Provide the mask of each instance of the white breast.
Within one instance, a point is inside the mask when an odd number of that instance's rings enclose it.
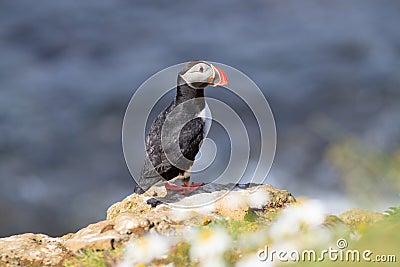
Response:
[[[205,126],[203,130],[204,138],[207,136],[211,126],[212,120],[211,112],[206,102],[204,109],[203,109],[197,116],[201,118],[205,124]]]

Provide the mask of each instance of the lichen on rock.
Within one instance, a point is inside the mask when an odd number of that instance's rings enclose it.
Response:
[[[385,215],[381,213],[368,211],[356,208],[352,208],[342,213],[338,216],[342,221],[353,228],[357,228],[366,224],[371,224],[383,219]]]
[[[17,235],[0,239],[0,266],[26,266],[30,265],[43,266],[55,266],[60,265],[67,256],[71,255],[69,250],[64,245],[60,238],[53,238],[43,234],[26,233],[26,234]]]

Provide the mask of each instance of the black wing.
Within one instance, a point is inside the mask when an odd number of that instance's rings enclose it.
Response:
[[[173,102],[166,110],[159,114],[151,126],[148,134],[146,138],[146,155],[139,182],[139,186],[135,187],[135,192],[140,193],[144,192],[153,185],[163,179],[169,180],[177,176],[187,170],[192,166],[194,159],[200,148],[203,137],[204,121],[200,118],[195,118],[186,123],[179,133],[179,129],[180,121],[186,121],[188,117],[193,116],[188,112],[179,112],[184,117],[175,118],[176,127],[169,129],[163,135],[163,147],[161,143],[162,128],[168,116],[174,108]],[[169,152],[167,157],[163,149],[179,146],[180,150],[173,149]]]

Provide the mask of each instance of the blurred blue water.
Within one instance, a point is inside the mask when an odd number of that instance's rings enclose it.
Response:
[[[135,89],[151,75],[167,66],[193,59],[205,59],[224,63],[237,68],[252,78],[263,90],[275,114],[278,133],[278,151],[269,182],[292,191],[294,195],[306,194],[312,197],[322,197],[326,202],[336,201],[338,210],[352,204],[343,193],[334,173],[323,159],[324,148],[340,133],[349,132],[383,148],[398,147],[400,139],[399,103],[400,99],[400,2],[395,0],[371,1],[207,1],[108,1],[104,0],[70,1],[38,1],[0,1],[0,236],[29,231],[60,234],[72,231],[104,217],[106,207],[130,193],[132,182],[122,157],[120,132],[124,110]],[[326,131],[320,124],[329,121],[337,132]]]

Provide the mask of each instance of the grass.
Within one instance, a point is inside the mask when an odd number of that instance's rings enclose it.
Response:
[[[240,235],[247,233],[254,232],[261,229],[262,228],[266,225],[262,223],[254,220],[246,221],[248,220],[239,221],[241,220],[225,219],[221,219],[221,220],[214,222],[210,223],[207,227],[221,226],[226,229],[228,233],[233,239],[237,239]]]
[[[122,249],[118,249],[106,251],[102,250],[86,249],[87,250],[82,250],[73,256],[65,260],[63,264],[64,267],[109,267],[115,266],[122,256]]]
[[[169,253],[168,257],[165,259],[152,261],[155,265],[160,264],[168,264],[173,263],[173,266],[178,267],[187,267],[196,266],[196,263],[192,261],[189,254],[190,248],[190,244],[189,244],[185,242],[179,242],[177,245],[173,246]]]

